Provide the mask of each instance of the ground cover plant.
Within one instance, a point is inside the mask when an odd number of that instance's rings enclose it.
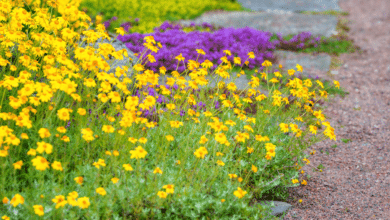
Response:
[[[114,32],[114,28],[118,28],[120,24],[128,22],[134,22],[133,26],[130,30],[131,33],[151,33],[155,27],[160,26],[164,21],[168,20],[173,21],[183,19],[193,19],[199,16],[206,11],[221,9],[228,11],[242,11],[246,10],[237,2],[228,0],[189,0],[185,1],[171,0],[161,0],[157,2],[153,0],[108,0],[104,1],[98,0],[82,0],[79,9],[84,9],[91,18],[95,18],[99,22],[107,21],[111,20],[112,24],[108,31]]]
[[[270,210],[254,203],[265,192],[277,186],[306,185],[307,181],[299,180],[300,168],[310,162],[304,152],[308,146],[327,138],[335,140],[334,130],[316,103],[326,98],[327,89],[321,81],[293,77],[279,89],[281,74],[270,70],[272,63],[266,59],[262,64],[264,71],[260,76],[267,81],[267,95],[259,91],[260,78],[253,76],[246,90],[238,91],[234,83],[225,84],[223,80],[230,76],[229,69],[237,65],[249,65],[256,55],[251,51],[244,57],[234,57],[233,64],[225,57],[212,74],[208,72],[214,63],[208,61],[188,60],[185,73],[174,72],[164,85],[158,85],[158,78],[167,71],[162,65],[156,73],[144,66],[154,62],[161,46],[152,35],[144,37],[144,50],[133,70],[137,72],[130,79],[126,75],[132,70],[125,66],[108,75],[110,55],[118,59],[127,57],[126,50],[117,51],[109,44],[100,44],[98,48],[81,47],[80,34],[86,35],[88,44],[108,36],[102,23],[92,30],[87,15],[65,1],[55,4],[51,1],[1,1],[0,14],[3,19],[0,26],[0,65],[2,74],[0,80],[0,153],[1,175],[0,179],[1,215],[3,219],[58,218],[74,219],[153,218],[159,219],[186,218],[213,218],[217,216],[222,219],[267,218]],[[213,75],[217,88],[208,88],[205,75]],[[174,57],[179,62],[186,60],[180,53]],[[206,55],[202,49],[197,49],[199,58]],[[124,36],[124,28],[118,28],[117,33]],[[188,74],[192,80],[184,80],[182,74]],[[296,70],[288,70],[289,76],[293,76]],[[226,56],[231,56],[233,52],[224,50]],[[302,71],[302,67],[297,65],[297,71]]]

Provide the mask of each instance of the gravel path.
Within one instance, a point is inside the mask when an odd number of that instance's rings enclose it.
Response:
[[[297,198],[288,202],[294,206],[283,219],[390,219],[390,143],[390,34],[390,0],[344,0],[339,3],[342,10],[350,12],[348,19],[352,21],[350,35],[357,45],[366,51],[362,54],[342,54],[339,58],[345,62],[344,66],[334,78],[350,93],[345,99],[337,98],[328,103],[325,113],[330,122],[334,126],[337,137],[337,142],[324,141],[310,148],[317,151],[315,155],[310,157],[311,164],[303,168],[308,175],[312,176],[307,185],[289,189],[291,195]],[[315,172],[311,170],[320,164],[324,165],[323,172]],[[349,143],[343,143],[341,139],[351,139]],[[331,148],[333,144],[337,144],[337,148]],[[300,198],[303,202],[299,203]]]

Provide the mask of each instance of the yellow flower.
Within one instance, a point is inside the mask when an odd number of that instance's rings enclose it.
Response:
[[[110,155],[111,157],[111,152],[110,151],[106,151],[105,153],[106,155]]]
[[[78,108],[77,113],[82,116],[85,115],[86,115],[86,110],[83,108]]]
[[[310,132],[313,132],[311,133],[316,134],[317,133],[317,129],[319,129],[315,126],[311,125],[309,127]]]
[[[205,52],[201,49],[196,49],[197,53],[200,54],[205,55]]]
[[[244,197],[247,193],[246,191],[243,191],[239,186],[235,192],[234,190],[234,195],[240,199]]]
[[[166,138],[168,141],[173,141],[174,139],[175,138],[171,135],[167,135]]]
[[[249,147],[247,147],[247,153],[253,153],[254,151],[254,149]]]
[[[119,180],[119,178],[113,177],[115,178],[111,178],[111,180],[115,185]]]
[[[22,139],[29,139],[28,135],[26,133],[22,133],[21,136]]]
[[[320,84],[320,86],[323,90],[324,87],[322,82],[318,80],[316,80],[316,82],[319,86]]]
[[[117,34],[121,35],[122,36],[126,33],[123,27],[119,27],[121,28],[115,28]]]
[[[132,137],[131,137],[127,139],[129,140],[128,141],[133,143],[134,145],[138,140]]]
[[[272,63],[270,61],[266,60],[262,63],[262,66],[269,67],[267,66],[272,66]]]
[[[237,178],[237,175],[235,174],[228,174],[231,180],[232,179]]]
[[[9,217],[5,215],[1,217],[3,218],[1,219],[6,220],[10,220],[10,217]]]
[[[78,199],[77,202],[79,207],[83,209],[88,208],[90,204],[89,198],[87,197],[82,197]]]
[[[294,184],[299,183],[299,180],[297,179],[292,179],[292,183]]]
[[[255,174],[258,170],[258,168],[256,166],[252,165],[251,169]]]
[[[64,196],[63,195],[60,195],[56,196],[53,200],[52,198],[52,202],[56,203],[56,204],[55,208],[57,209],[61,207],[64,207],[68,202],[66,201]]]
[[[7,204],[9,201],[10,200],[6,197],[4,197],[2,201],[4,203],[2,204]]]
[[[166,198],[167,197],[167,193],[163,191],[158,191],[157,195],[161,198]]]
[[[201,147],[197,149],[194,153],[194,154],[197,158],[201,158],[204,159],[205,155],[209,153],[208,152],[206,148],[205,147]]]
[[[289,125],[284,123],[280,123],[280,125],[279,125],[283,133],[284,132],[288,132],[289,130]]]
[[[139,138],[138,142],[145,144],[147,141],[147,139],[143,137],[141,138]]]
[[[68,114],[74,110],[63,108],[61,108],[61,109],[57,111],[57,115],[60,120],[64,120],[65,121],[70,120],[70,114]]]
[[[254,53],[253,52],[249,52],[247,55],[249,56],[249,59],[254,59],[255,57]],[[247,65],[247,61],[249,63],[247,60],[246,63]]]
[[[49,166],[49,162],[44,158],[40,156],[38,156],[32,160],[33,164],[34,167],[38,170],[44,171],[45,170],[50,168]]]
[[[302,203],[302,199],[301,200],[300,198],[299,203]]]
[[[222,203],[226,201],[225,199],[221,199],[221,201]]]
[[[42,205],[35,205],[33,206],[35,214],[40,215],[38,216],[43,216],[44,214],[44,209]]]
[[[65,127],[61,126],[62,127],[58,127],[56,130],[61,133],[65,133],[67,131]]]
[[[40,128],[40,130],[38,132],[41,138],[46,138],[51,136],[51,135],[48,129],[46,128]]]
[[[334,80],[333,83],[335,84],[336,88],[340,88],[340,83],[338,81]]]
[[[16,194],[11,200],[10,204],[14,206],[15,207],[20,204],[24,204],[24,199],[20,194]]]
[[[241,178],[240,176],[238,179],[238,182],[242,182],[243,180],[242,176]]]
[[[113,126],[109,125],[103,125],[102,127],[102,131],[106,133],[112,133],[116,130],[115,129]]]
[[[23,161],[21,160],[15,163],[13,163],[14,169],[21,169],[22,165],[23,165]]]
[[[51,154],[52,152],[53,146],[50,144],[43,142],[38,142],[37,144],[38,146],[36,150],[37,151],[42,154],[44,152],[46,152],[46,154]]]
[[[177,121],[170,121],[170,124],[172,128],[180,128],[178,127],[183,126],[183,122]]]
[[[54,161],[51,165],[53,169],[63,171],[63,169],[61,163],[57,161]]]
[[[179,54],[179,55],[174,58],[177,59],[179,62],[185,59],[182,55],[182,53]]]
[[[308,159],[304,158],[303,160],[304,162],[305,160],[307,165],[311,163],[310,162]]]
[[[295,71],[296,70],[290,69],[289,68],[288,73],[290,76],[294,75]]]
[[[30,149],[27,153],[27,155],[30,155],[35,156],[36,154],[36,150],[34,149]]]
[[[96,192],[101,195],[104,196],[107,194],[104,188],[100,187],[96,189]]]
[[[224,166],[225,164],[223,161],[219,160],[216,162],[219,166]]]
[[[302,72],[303,70],[302,66],[301,66],[298,64],[296,65],[297,71]]]
[[[105,167],[106,165],[104,160],[102,159],[98,159],[98,162],[94,162],[93,165],[94,166],[99,169],[101,167],[99,166]]]
[[[131,153],[131,157],[129,158],[134,159],[132,158],[138,159],[143,158],[147,155],[147,151],[146,151],[140,146],[138,146],[135,150],[131,150],[130,153]]]
[[[305,180],[304,180],[300,183],[303,185],[307,185],[307,181]]]
[[[130,164],[123,164],[123,168],[124,167],[126,171],[133,171],[133,169]]]
[[[78,177],[74,178],[75,182],[79,184],[80,185],[82,185],[84,178],[82,177]]]
[[[227,139],[224,133],[219,133],[215,134],[215,140],[221,144],[225,144],[227,141]]]
[[[174,185],[172,184],[167,184],[169,185],[164,185],[163,188],[166,189],[166,193],[169,194],[171,193],[172,195],[174,192]]]
[[[75,191],[68,193],[67,200],[68,204],[70,204],[72,206],[78,206],[78,204],[76,200],[77,196],[78,198],[78,193]]]
[[[116,150],[114,150],[113,153],[114,156],[119,156],[119,152]]]
[[[218,152],[217,151],[216,156],[223,156],[224,154],[220,152]]]
[[[153,172],[154,174],[158,173],[162,174],[163,172],[158,166]]]

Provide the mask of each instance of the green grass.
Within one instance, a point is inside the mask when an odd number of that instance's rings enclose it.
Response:
[[[353,140],[349,139],[341,139],[342,142],[347,143],[351,142]]]
[[[329,10],[321,12],[308,11],[304,11],[298,12],[302,14],[313,15],[325,15],[340,16],[338,15],[344,16],[348,16],[349,14],[349,12],[338,11],[332,10]]]
[[[162,22],[167,20],[170,21],[193,19],[208,11],[216,10],[237,11],[248,11],[248,9],[244,9],[239,3],[228,0],[222,0],[218,1],[212,0],[204,0],[200,1],[196,0],[179,1],[165,0],[161,0],[157,2],[153,0],[122,0],[118,1],[114,0],[83,0],[80,5],[79,9],[84,11],[94,20],[97,15],[103,15],[103,22],[115,16],[119,18],[112,23],[108,31],[114,32],[114,28],[118,27],[125,22],[132,22],[136,18],[140,19],[137,25],[130,29],[130,33],[152,33],[154,28],[159,26]]]

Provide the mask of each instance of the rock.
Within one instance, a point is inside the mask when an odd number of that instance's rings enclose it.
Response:
[[[338,75],[339,72],[336,70],[332,71],[331,70],[331,74],[336,75]]]
[[[268,31],[272,33],[280,33],[283,35],[294,34],[298,34],[302,32],[310,32],[314,36],[319,35],[329,37],[333,35],[336,31],[337,19],[335,16],[325,15],[311,15],[291,13],[289,14],[281,14],[270,12],[250,12],[235,11],[218,14],[205,14],[193,20],[180,20],[173,23],[188,25],[192,22],[199,25],[205,22],[218,26],[240,28],[250,27],[262,31]]]
[[[315,12],[331,10],[339,11],[342,9],[338,5],[338,0],[321,0],[317,1],[309,0],[279,0],[275,1],[265,0],[236,0],[244,7],[256,11],[279,10],[298,12],[303,11],[317,11]]]
[[[304,70],[312,68],[323,71],[328,72],[330,67],[331,61],[331,56],[324,54],[314,55],[316,56],[305,54],[292,52],[288,51],[276,50],[275,53],[280,63],[281,64],[282,64],[284,69],[289,70],[287,69],[292,69],[297,70],[296,68],[296,64],[298,64],[302,66],[303,70],[302,74],[308,76],[310,73]]]
[[[288,211],[292,206],[292,205],[285,202],[275,201],[260,201],[260,204],[263,206],[271,206],[271,207],[272,212],[271,215],[278,216]]]
[[[127,59],[125,56],[123,60],[117,60],[111,65],[110,66],[110,70],[106,73],[113,73],[117,67],[126,66],[130,67],[129,68],[128,78],[132,76],[132,73],[129,72],[134,64],[137,63],[138,59],[134,54],[134,53],[127,48],[124,43],[118,40],[113,40],[116,36],[112,34],[109,34],[110,38],[114,41],[110,44],[114,47],[116,51],[124,49],[126,49],[127,52],[129,56]],[[102,40],[103,39],[96,40],[95,47],[93,48],[97,49],[98,48],[100,43],[110,43],[110,41],[106,39]],[[88,43],[84,42],[83,41],[82,46],[82,47],[86,47]],[[113,58],[106,60],[109,64],[114,58]],[[85,36],[81,36],[81,40],[85,38]],[[119,79],[123,81],[123,76]],[[132,59],[132,61],[129,60],[130,56]],[[89,46],[93,46],[90,42]]]

